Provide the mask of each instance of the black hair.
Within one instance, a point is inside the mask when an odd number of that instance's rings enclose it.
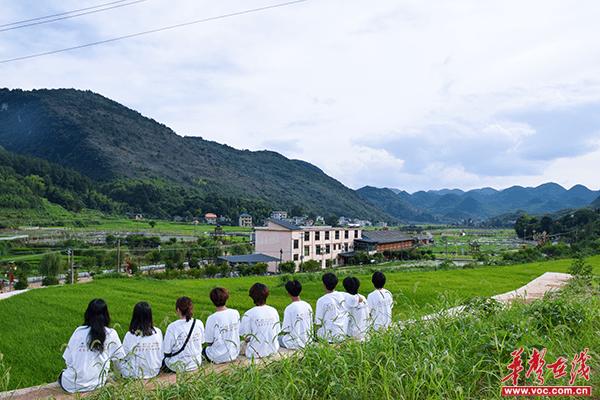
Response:
[[[249,290],[249,296],[253,299],[254,303],[258,306],[266,304],[266,301],[269,295],[269,291],[267,286],[261,283],[255,283]]]
[[[346,277],[343,281],[343,285],[346,291],[352,295],[356,295],[360,286],[360,282],[358,278],[354,277]]]
[[[291,280],[287,282],[286,281],[285,287],[287,291],[290,295],[294,297],[298,297],[302,291],[302,287],[301,283],[297,280]]]
[[[210,298],[213,303],[216,307],[221,307],[225,306],[227,301],[229,297],[229,293],[227,289],[219,287],[217,287],[212,289],[209,295]]]
[[[93,299],[89,303],[84,315],[84,325],[90,328],[88,339],[88,346],[90,350],[96,351],[100,352],[104,350],[104,344],[106,337],[106,329],[110,324],[110,317],[107,305],[105,301],[101,299]]]
[[[146,302],[138,302],[134,307],[131,320],[129,327],[129,332],[135,335],[140,336],[150,336],[154,334],[155,330],[153,324],[153,319],[151,306]]]
[[[372,276],[372,282],[375,288],[378,289],[382,289],[384,286],[386,282],[386,278],[382,271],[376,271]]]
[[[193,314],[193,305],[192,300],[188,297],[183,296],[183,297],[178,298],[176,302],[176,309],[178,309],[182,315],[186,318],[186,321],[188,321],[192,318]]]
[[[322,276],[322,281],[327,290],[333,291],[337,285],[338,283],[338,279],[336,275],[330,272],[326,273]]]

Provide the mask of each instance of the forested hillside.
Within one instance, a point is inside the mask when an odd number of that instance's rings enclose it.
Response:
[[[196,215],[209,211],[234,217],[241,211],[248,211],[259,217],[264,217],[272,209],[297,209],[327,216],[340,215],[378,220],[393,220],[389,215],[360,198],[356,193],[309,163],[288,159],[275,152],[239,150],[197,137],[181,137],[167,127],[122,105],[95,93],[70,89],[25,91],[0,89],[0,144],[10,151],[40,157],[76,170],[96,182],[100,191],[116,201],[126,203],[128,211],[143,212],[159,217]]]

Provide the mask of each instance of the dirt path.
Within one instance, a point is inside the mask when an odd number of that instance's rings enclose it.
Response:
[[[563,287],[572,276],[568,274],[560,273],[547,272],[520,288],[513,291],[491,297],[503,303],[508,304],[517,299],[522,301],[529,302],[542,297],[549,292],[555,291]],[[59,387],[58,382],[49,384],[20,389],[12,391],[0,393],[0,400],[28,400],[54,398],[55,399],[72,399],[77,397],[66,393]],[[209,364],[201,368],[199,373],[212,371],[219,372],[225,371],[236,365],[247,365],[251,362],[246,358],[241,355],[237,360],[232,363],[219,365]],[[162,374],[157,377],[145,383],[150,388],[159,385],[171,384],[176,382],[176,375],[172,374]],[[458,314],[463,311],[464,307],[460,306],[423,317],[424,320],[431,320],[443,315],[446,316],[453,316]],[[284,349],[281,349],[279,353],[267,359],[258,361],[260,363],[270,363],[292,355],[296,352]]]

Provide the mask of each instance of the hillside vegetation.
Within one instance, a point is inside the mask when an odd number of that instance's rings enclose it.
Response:
[[[257,217],[265,217],[270,210],[299,208],[303,211],[324,215],[343,215],[389,221],[390,216],[361,199],[356,193],[309,163],[288,159],[275,152],[239,150],[197,137],[181,137],[167,127],[120,104],[95,93],[70,89],[25,91],[0,89],[0,145],[11,151],[43,158],[73,169],[99,183],[99,190],[115,201],[125,203],[129,211],[146,213],[159,217],[178,215],[188,217],[210,211],[234,217],[244,210],[252,213]]]

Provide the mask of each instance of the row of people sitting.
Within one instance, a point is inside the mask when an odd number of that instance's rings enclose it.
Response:
[[[255,306],[244,313],[242,318],[237,310],[227,308],[228,290],[219,287],[212,289],[209,295],[217,310],[206,319],[206,327],[200,320],[193,317],[194,312],[192,300],[186,296],[177,299],[175,307],[178,319],[167,326],[164,338],[160,329],[154,325],[151,306],[146,302],[140,302],[135,305],[129,327],[122,342],[114,329],[110,328],[110,318],[107,304],[101,298],[90,301],[84,316],[84,324],[74,331],[63,354],[66,366],[57,380],[64,390],[71,393],[91,391],[105,384],[113,361],[123,377],[148,379],[157,376],[160,371],[171,372],[195,371],[201,364],[203,359],[213,363],[226,363],[236,359],[245,345],[245,356],[252,359],[264,358],[276,353],[280,348],[297,349],[305,347],[313,338],[313,311],[310,304],[300,299],[302,285],[298,280],[292,280],[284,284],[292,302],[286,307],[282,324],[276,309],[266,304],[269,293],[267,286],[256,282],[248,292]],[[346,292],[335,291],[339,279],[332,273],[325,273],[322,278],[326,294],[317,300],[314,321],[317,338],[332,343],[341,341],[348,337],[364,340],[371,329],[376,330],[385,329],[391,324],[393,301],[391,293],[385,289],[385,274],[376,271],[371,278],[375,289],[367,298],[357,293],[361,282],[356,277],[346,277],[343,282]]]

